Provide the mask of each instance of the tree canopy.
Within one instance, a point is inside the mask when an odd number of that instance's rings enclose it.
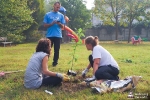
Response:
[[[13,34],[19,35],[25,30],[29,28],[33,22],[33,18],[31,16],[32,12],[30,10],[27,5],[27,0],[1,0],[0,3],[0,30],[1,30],[0,33],[1,36],[5,36],[10,33]]]
[[[0,36],[7,36],[8,38],[9,39],[14,42],[19,43],[25,39],[26,38],[27,40],[30,36],[31,37],[35,30],[37,30],[39,23],[41,23],[43,19],[44,13],[45,15],[44,5],[44,1],[42,0],[1,0],[0,3],[0,31]],[[17,42],[18,41],[20,42]]]
[[[127,24],[128,24],[129,29],[128,42],[129,44],[130,38],[131,28],[134,20],[138,22],[139,22],[145,19],[146,17],[144,16],[147,16],[146,11],[147,7],[148,9],[149,3],[147,0],[141,0],[143,1],[139,0],[126,0],[126,6],[124,10],[123,11],[123,18],[127,20],[126,21],[124,20],[126,23]]]
[[[93,9],[94,14],[100,18],[101,21],[102,19],[103,24],[106,25],[116,26],[116,41],[118,38],[118,25],[120,22],[121,17],[122,15],[122,11],[123,11],[125,7],[124,4],[125,0],[95,0],[95,6],[94,11]]]
[[[69,25],[70,28],[74,30],[77,29],[81,28],[84,29],[88,28],[91,24],[91,11],[86,9],[86,7],[84,3],[83,5],[83,0],[60,0],[61,3],[63,7],[65,7],[67,11],[66,16],[68,16],[70,20]]]
[[[93,11],[95,15],[97,15],[102,21],[104,25],[111,25],[116,27],[116,41],[118,38],[118,25],[126,27],[129,27],[129,32],[128,43],[130,40],[131,25],[132,26],[134,20],[136,20],[138,22],[142,20],[142,16],[145,20],[145,17],[148,21],[148,18],[146,17],[148,13],[146,14],[145,12],[149,6],[149,0],[95,0],[95,7]]]
[[[26,40],[29,40],[30,36],[34,33],[35,29],[36,31],[40,25],[41,24],[42,24],[44,13],[45,15],[44,2],[43,0],[28,0],[27,3],[28,8],[29,7],[32,12],[31,16],[33,19],[34,20],[32,24],[27,30],[23,31],[24,35],[25,37],[26,35]]]

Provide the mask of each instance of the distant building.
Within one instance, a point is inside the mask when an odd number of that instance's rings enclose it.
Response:
[[[102,21],[94,14],[92,14],[92,20],[91,18],[92,26],[96,26],[97,25],[102,24]]]

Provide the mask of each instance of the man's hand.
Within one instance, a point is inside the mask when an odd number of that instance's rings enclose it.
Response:
[[[63,25],[63,24],[60,23],[62,22],[58,21],[55,23],[58,24],[62,29]]]
[[[85,82],[91,82],[96,80],[96,76],[95,78],[94,74],[92,78],[87,78],[86,77]]]
[[[56,24],[61,25],[60,21],[57,21]]]
[[[52,25],[57,24],[57,21],[54,21],[50,24]]]
[[[57,21],[53,21],[52,23],[44,23],[44,27],[48,28],[49,27],[54,26],[52,25],[57,24]]]
[[[84,78],[89,70],[87,67],[86,69],[82,71],[82,77]]]

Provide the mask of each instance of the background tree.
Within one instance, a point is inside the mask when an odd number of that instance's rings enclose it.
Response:
[[[147,38],[150,33],[150,10],[148,9],[145,11],[146,15],[144,17],[143,23],[144,22],[146,27],[145,28],[147,31]]]
[[[118,23],[120,23],[121,19],[120,21],[122,14],[123,9],[124,11],[125,5],[125,0],[95,0],[94,3],[95,3],[95,7],[93,13],[100,18],[100,21],[101,19],[104,25],[108,25],[115,26],[116,28],[116,35],[115,39],[118,40]]]
[[[0,0],[0,10],[1,8],[0,13],[0,36],[8,36],[8,34],[12,34],[18,36],[16,37],[22,36],[22,32],[25,30],[26,30],[32,25],[33,21],[32,17],[31,16],[32,12],[30,10],[27,5],[27,0]]]
[[[131,31],[131,30],[133,23],[134,19],[135,21],[139,21],[142,20],[142,15],[144,17],[147,6],[148,8],[149,1],[147,0],[126,0],[126,6],[124,10],[123,11],[123,16],[126,16],[123,18],[125,18],[128,24],[129,29],[128,42],[129,44],[130,40],[131,36],[130,37]]]
[[[34,37],[33,33],[34,34],[35,33],[34,30],[35,32],[42,23],[44,16],[45,12],[44,5],[44,1],[42,0],[27,0],[27,5],[33,13],[31,15],[34,20],[34,21],[30,27],[22,33],[24,33],[24,36],[26,36],[26,40],[30,40],[31,37],[31,40],[33,36]]]
[[[67,12],[66,14],[69,19],[70,19],[69,26],[71,29],[75,30],[81,28],[84,30],[89,27],[91,26],[91,11],[86,9],[86,7],[84,3],[83,5],[83,0],[58,0],[60,1],[62,6],[66,8]]]
[[[45,10],[45,12],[48,12],[52,10],[53,8],[53,4],[57,1],[55,0],[44,0]]]

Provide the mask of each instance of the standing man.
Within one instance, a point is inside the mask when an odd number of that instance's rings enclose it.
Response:
[[[44,24],[44,28],[45,27],[47,28],[47,32],[46,37],[50,39],[51,41],[51,48],[53,45],[54,43],[54,54],[53,61],[52,65],[55,66],[58,64],[59,55],[60,43],[62,36],[62,32],[61,28],[64,26],[65,22],[64,15],[59,12],[58,12],[61,6],[60,2],[55,2],[53,7],[53,11],[51,11],[47,13],[46,14],[44,17],[44,22],[43,20]]]

